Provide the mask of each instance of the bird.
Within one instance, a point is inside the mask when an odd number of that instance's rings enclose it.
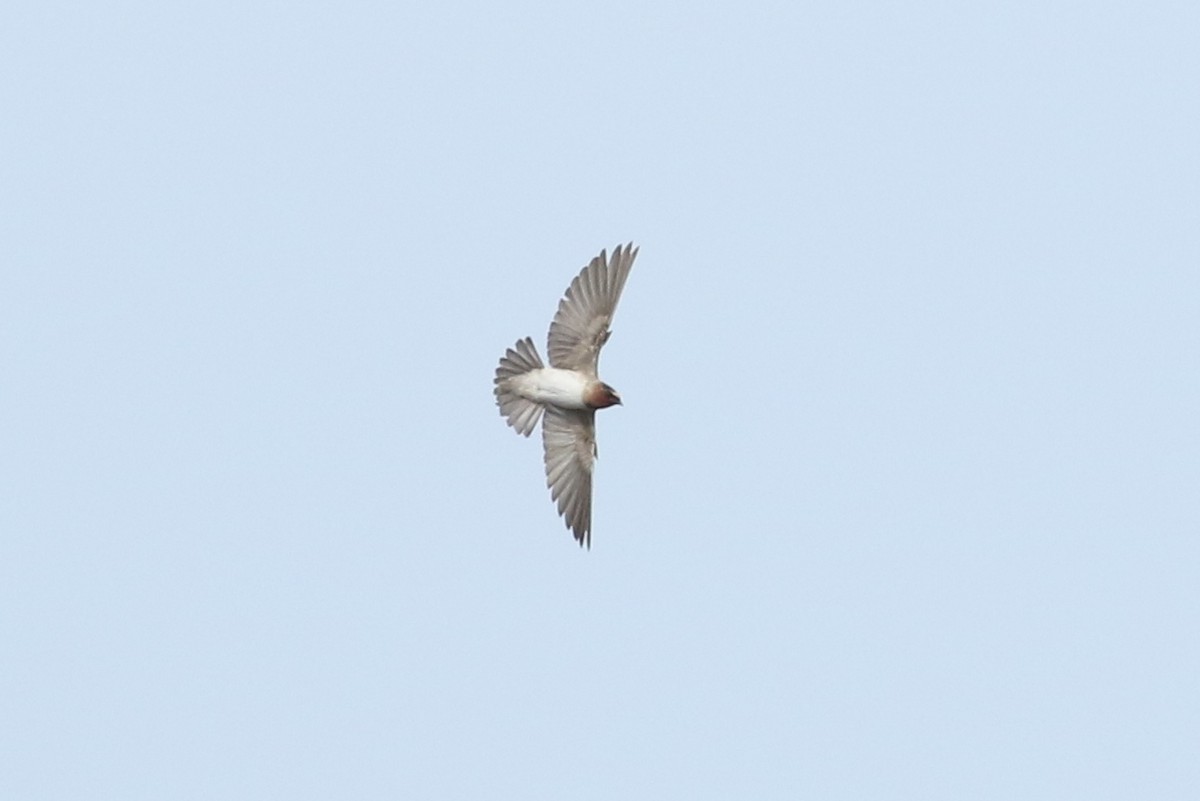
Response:
[[[530,336],[519,340],[501,358],[495,372],[494,395],[501,415],[518,434],[529,437],[541,420],[547,486],[565,524],[581,547],[591,545],[592,477],[596,456],[595,411],[623,404],[618,392],[598,377],[598,355],[611,336],[610,324],[638,250],[631,243],[615,247],[610,259],[604,249],[588,263],[572,281],[560,301],[548,333],[549,368],[544,365]]]

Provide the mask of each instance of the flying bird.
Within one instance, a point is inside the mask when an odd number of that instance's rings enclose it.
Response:
[[[519,434],[528,437],[542,420],[545,465],[548,487],[564,522],[580,545],[590,547],[593,467],[597,453],[595,434],[595,410],[623,403],[617,392],[598,378],[598,354],[611,335],[609,326],[638,249],[631,244],[616,247],[610,260],[603,250],[574,278],[560,302],[547,336],[550,367],[545,367],[530,337],[519,340],[501,358],[495,373],[494,392],[500,413]]]

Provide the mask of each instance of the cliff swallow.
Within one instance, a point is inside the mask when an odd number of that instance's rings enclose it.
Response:
[[[593,465],[597,454],[595,435],[595,410],[623,403],[617,392],[597,375],[599,352],[611,335],[609,327],[621,293],[638,250],[630,244],[616,247],[610,261],[604,250],[576,275],[560,302],[548,334],[549,367],[545,367],[530,337],[520,340],[501,358],[494,377],[494,392],[500,413],[518,433],[528,437],[541,418],[543,422],[543,440],[547,485],[565,523],[581,546],[590,546]]]

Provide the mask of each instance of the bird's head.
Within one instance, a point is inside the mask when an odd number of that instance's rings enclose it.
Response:
[[[609,407],[615,405],[622,405],[622,401],[618,393],[610,386],[602,382],[597,382],[588,390],[586,401],[589,406],[596,409]]]

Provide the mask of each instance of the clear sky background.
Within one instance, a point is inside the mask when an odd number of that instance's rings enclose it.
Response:
[[[0,797],[8,799],[1192,799],[1200,797],[1200,12],[1195,3],[106,3],[16,2],[0,24]],[[527,334],[540,344],[566,284],[599,249],[630,240],[642,246],[600,367],[626,405],[600,413],[592,550],[577,548],[544,488],[540,441],[514,436],[492,404],[492,370],[506,347]]]

